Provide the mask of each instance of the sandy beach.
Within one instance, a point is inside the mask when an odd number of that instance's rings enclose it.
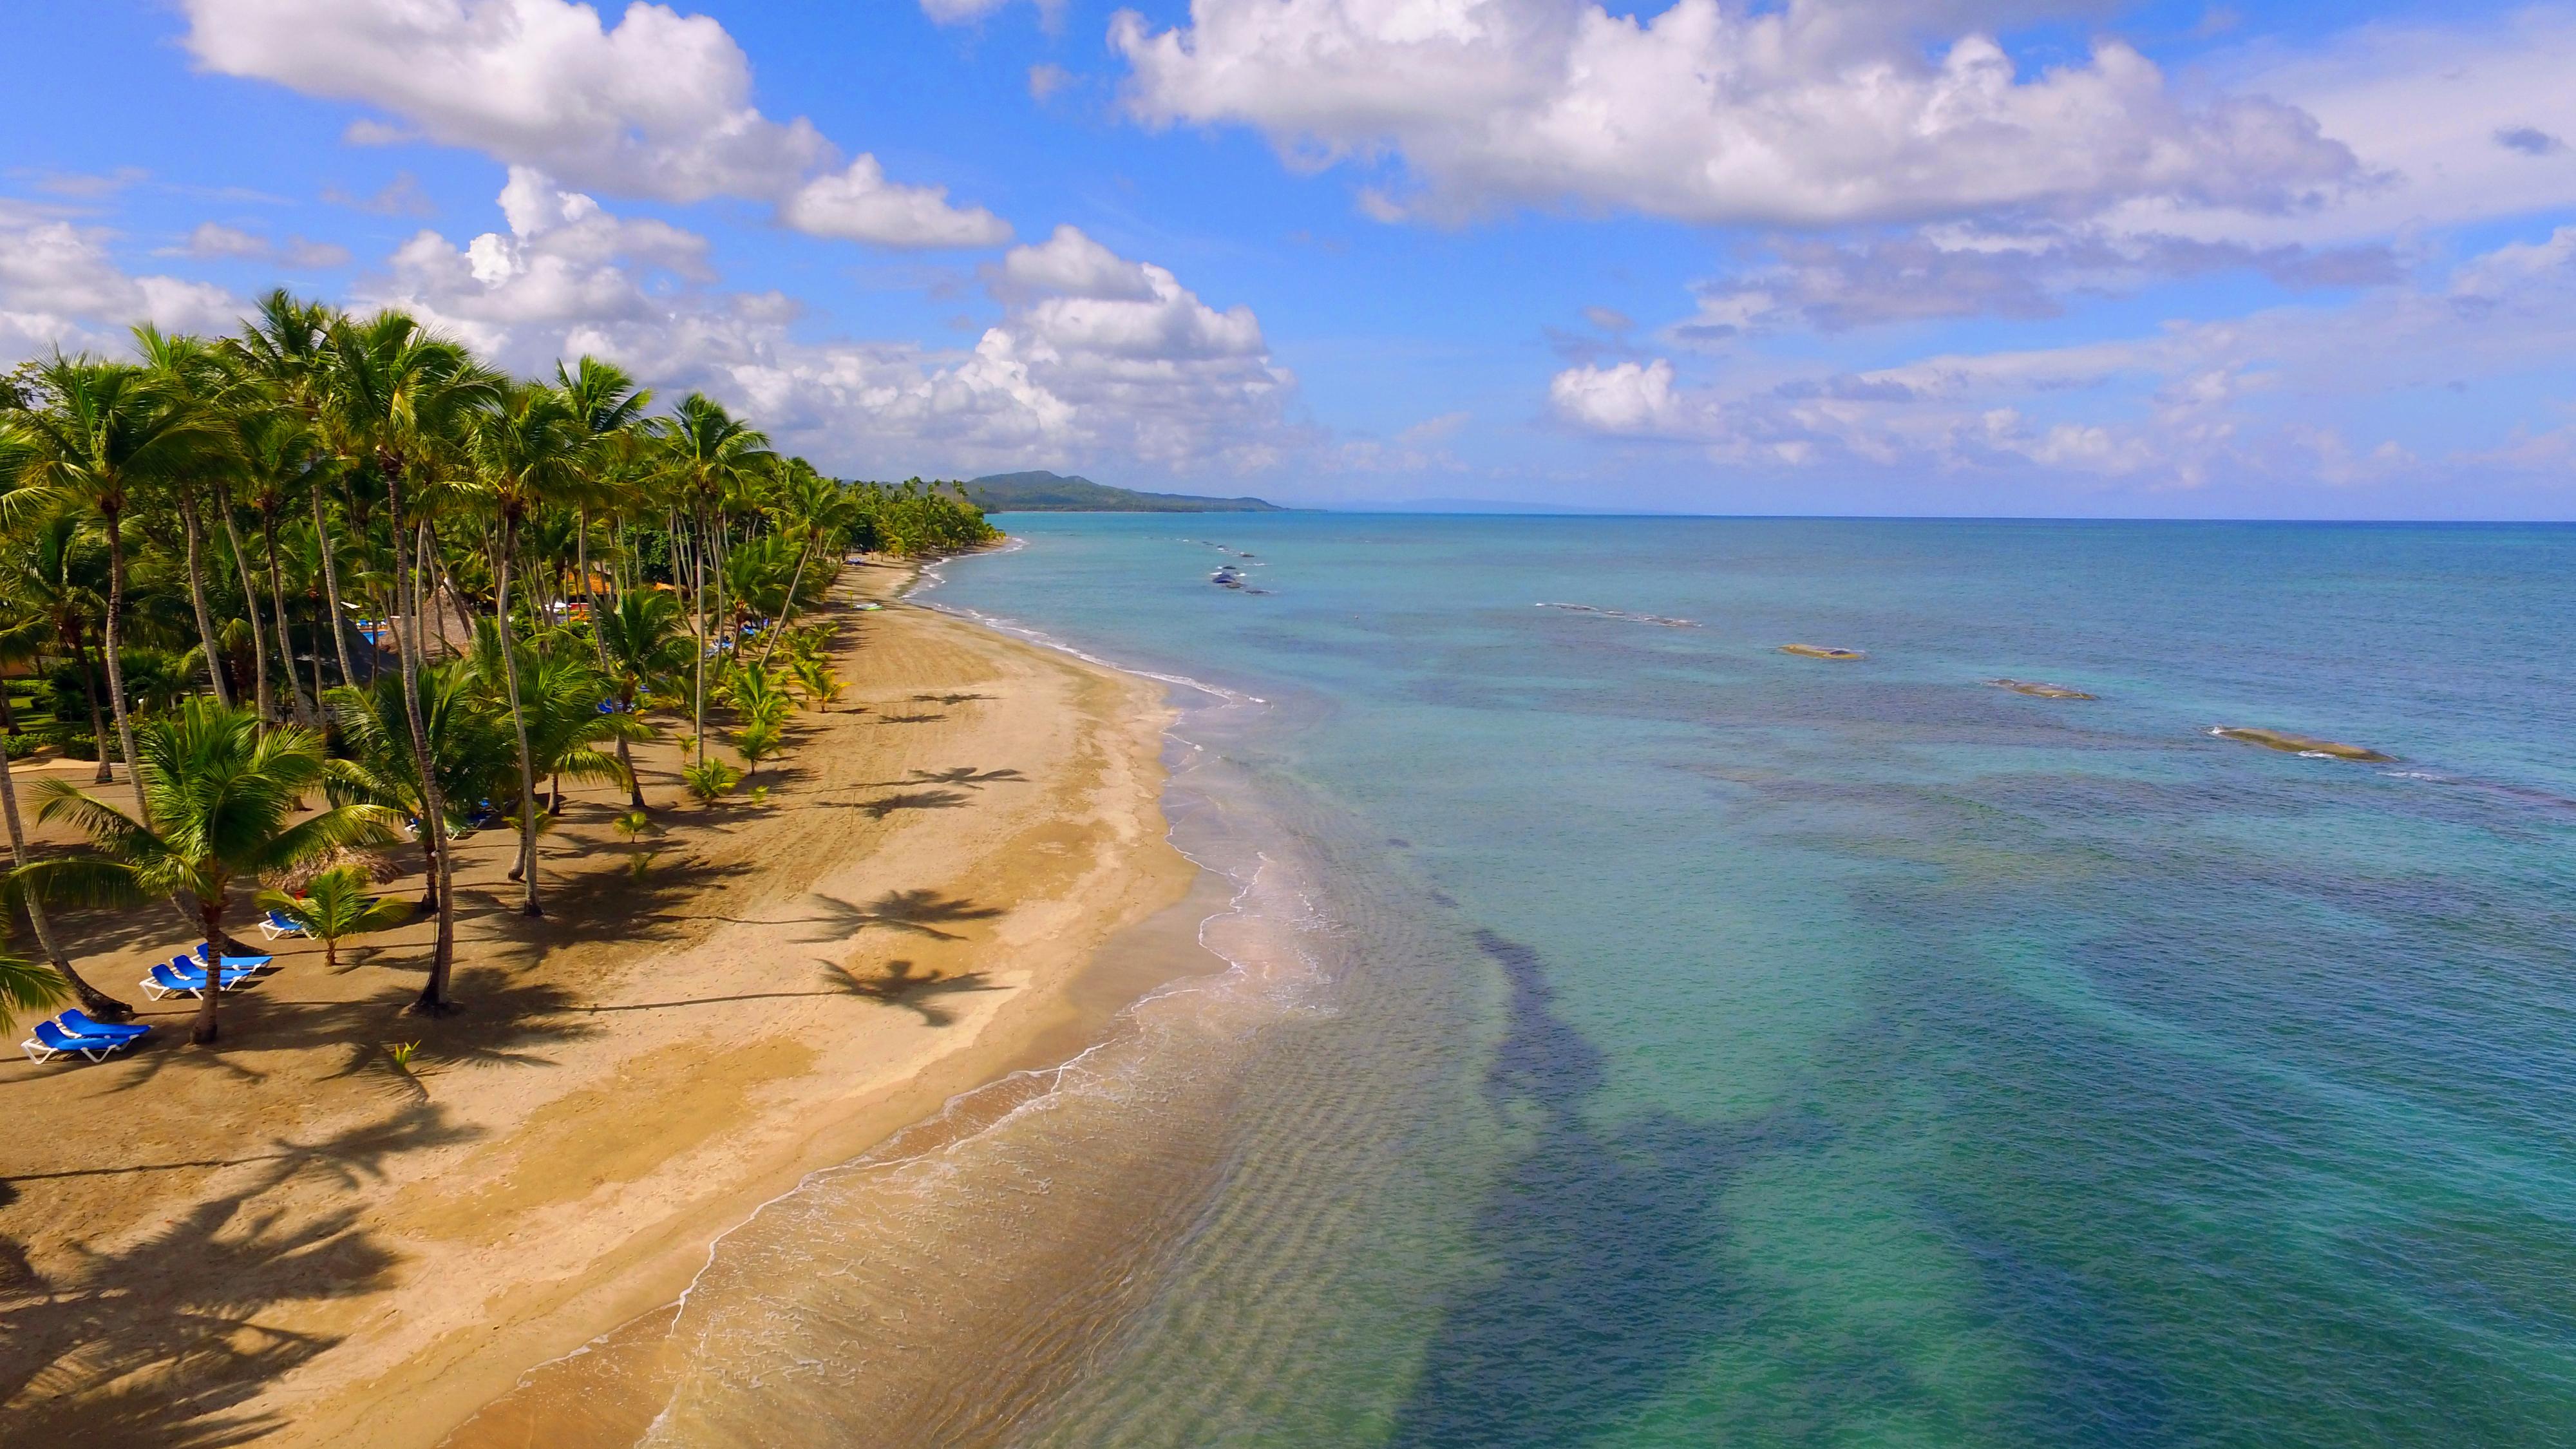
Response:
[[[281,942],[274,974],[227,999],[220,1049],[186,1045],[187,1002],[146,1003],[131,983],[187,943],[165,913],[64,921],[82,970],[162,1028],[130,1058],[100,1065],[0,1065],[0,1099],[11,1117],[0,1206],[0,1415],[13,1442],[433,1445],[539,1364],[670,1302],[704,1262],[711,1241],[812,1170],[850,1159],[980,1083],[1076,1052],[1117,1008],[1188,963],[1178,944],[1147,959],[1099,948],[1185,898],[1199,875],[1163,838],[1160,688],[918,607],[846,613],[852,599],[892,595],[909,571],[867,566],[844,575],[840,704],[795,718],[790,752],[758,775],[771,797],[700,808],[677,790],[675,744],[638,752],[659,833],[630,848],[611,828],[620,792],[583,786],[541,848],[548,917],[517,917],[506,833],[475,835],[460,851],[459,1014],[433,1023],[401,1014],[426,969],[428,922],[364,941],[329,974],[318,946]],[[382,890],[417,896],[417,856]],[[21,769],[81,778],[90,766],[59,764]],[[408,1070],[386,1048],[418,1041]]]

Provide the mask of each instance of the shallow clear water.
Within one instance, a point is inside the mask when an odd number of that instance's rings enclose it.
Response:
[[[1211,1028],[1131,1044],[1118,1091],[1029,1126],[998,1197],[961,1168],[943,1212],[1048,1216],[1046,1185],[1123,1119],[1143,1154],[1081,1188],[1099,1221],[1155,1226],[1104,1237],[1102,1290],[1021,1306],[1036,1372],[972,1438],[1037,1445],[2562,1444],[2576,1434],[2576,529],[1023,514],[1003,520],[1023,547],[952,564],[928,601],[1009,621],[1108,659],[1258,697],[1224,703],[1183,688],[1182,832],[1277,921],[1273,949]],[[2211,737],[2223,725],[2263,726],[2378,747],[2398,764],[2301,757]],[[2097,701],[2033,699],[1984,684],[1997,676],[2073,685]],[[1860,663],[1780,655],[1790,641],[1866,650]],[[1234,562],[1261,594],[1209,584]]]

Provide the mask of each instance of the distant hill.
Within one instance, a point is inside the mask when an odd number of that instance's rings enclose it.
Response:
[[[1080,477],[1067,477],[1044,470],[980,477],[965,484],[968,498],[986,512],[1030,512],[1035,511],[1191,513],[1287,511],[1254,497],[1220,498],[1141,492],[1102,485]]]

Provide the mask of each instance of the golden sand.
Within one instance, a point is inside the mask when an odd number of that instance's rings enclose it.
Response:
[[[683,804],[671,745],[639,752],[659,853],[639,884],[611,827],[621,792],[579,787],[560,827],[540,841],[548,918],[518,918],[505,833],[481,833],[460,847],[459,1014],[433,1023],[400,1014],[422,979],[428,924],[372,938],[327,974],[318,947],[281,942],[277,974],[226,1001],[221,1049],[186,1046],[187,1003],[145,1004],[129,984],[185,944],[163,914],[65,922],[82,967],[161,1029],[129,1058],[98,1066],[0,1065],[0,1099],[11,1115],[0,1199],[0,1265],[22,1253],[26,1272],[0,1272],[0,1418],[11,1441],[139,1445],[257,1438],[280,1445],[431,1445],[535,1365],[670,1301],[703,1262],[709,1242],[812,1169],[849,1159],[964,1091],[1021,1066],[1060,1059],[1149,982],[1102,975],[1095,948],[1187,894],[1198,872],[1163,840],[1159,687],[912,607],[849,615],[840,670],[852,686],[834,713],[799,715],[766,806]],[[895,569],[854,569],[857,592],[880,597],[907,576]],[[407,1074],[383,1047],[420,1042]],[[418,872],[386,890],[418,894]]]

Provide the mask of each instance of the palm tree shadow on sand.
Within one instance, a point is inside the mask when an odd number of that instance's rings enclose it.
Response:
[[[1000,990],[982,971],[970,971],[951,976],[916,974],[913,962],[898,959],[886,963],[880,976],[862,977],[844,967],[822,962],[825,979],[836,988],[836,994],[848,994],[908,1008],[917,1013],[927,1026],[944,1027],[954,1022],[954,1015],[931,1002],[933,997]]]
[[[890,891],[864,906],[818,891],[807,896],[822,909],[820,914],[801,919],[817,928],[803,939],[810,942],[845,941],[870,928],[882,928],[944,940],[964,939],[959,934],[940,928],[949,924],[996,919],[1006,913],[1003,907],[980,905],[970,898],[950,896],[930,889]]]
[[[297,1221],[260,1207],[259,1198],[304,1173],[324,1172],[352,1190],[382,1179],[388,1158],[471,1139],[474,1130],[446,1120],[441,1109],[421,1102],[374,1123],[311,1145],[278,1140],[273,1151],[240,1159],[270,1164],[247,1187],[202,1202],[131,1248],[85,1254],[77,1265],[50,1278],[36,1271],[20,1244],[0,1239],[0,1414],[8,1442],[173,1446],[201,1449],[252,1442],[283,1427],[276,1415],[236,1413],[238,1406],[338,1342],[336,1336],[296,1333],[258,1324],[260,1315],[282,1305],[349,1297],[379,1290],[389,1282],[397,1257],[362,1225],[358,1204]],[[148,1163],[97,1171],[147,1172],[181,1164]],[[0,1208],[17,1195],[0,1183]]]

